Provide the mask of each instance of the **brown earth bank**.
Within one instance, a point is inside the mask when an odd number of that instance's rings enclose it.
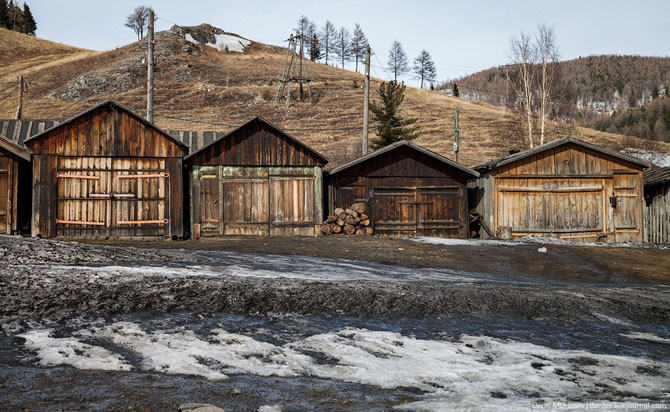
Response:
[[[132,243],[106,243],[153,249],[179,249],[195,251],[222,251],[285,255],[311,256],[320,258],[349,259],[415,268],[441,268],[469,272],[483,273],[505,277],[521,277],[546,280],[597,283],[651,283],[670,285],[670,248],[653,246],[625,247],[591,246],[575,244],[550,244],[511,242],[497,242],[493,244],[474,240],[466,243],[447,246],[412,242],[406,240],[363,236],[331,236],[327,237],[234,237],[202,239],[195,241]],[[547,253],[538,253],[539,247],[547,247]]]

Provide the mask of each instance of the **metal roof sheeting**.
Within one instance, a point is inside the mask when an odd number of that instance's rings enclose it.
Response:
[[[644,186],[649,187],[670,182],[670,167],[657,168],[659,169],[648,170],[644,172]]]

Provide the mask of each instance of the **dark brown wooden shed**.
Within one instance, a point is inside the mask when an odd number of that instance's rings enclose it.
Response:
[[[182,159],[188,148],[134,112],[113,101],[106,101],[26,140],[25,144],[33,153],[33,195],[32,236],[104,239],[108,238],[151,239],[183,236],[183,186]]]
[[[339,207],[346,208],[354,202],[366,202],[368,206],[368,214],[373,221],[376,234],[398,237],[429,236],[440,237],[467,238],[469,234],[469,216],[466,189],[467,181],[478,176],[477,172],[415,144],[405,141],[400,141],[335,168],[328,172],[328,208],[330,212]]]
[[[195,234],[199,230],[202,236],[241,235],[318,235],[323,218],[322,169],[327,159],[277,127],[260,117],[256,117],[187,157],[185,163],[190,173],[191,225]]]
[[[1,135],[0,136],[0,234],[18,234],[21,229],[22,212],[21,206],[30,208],[29,203],[22,202],[26,197],[23,192],[28,195],[30,182],[29,179],[29,173],[30,155],[24,148],[18,145]]]
[[[471,206],[482,216],[485,223],[494,231],[507,227],[511,228],[512,236],[548,236],[574,240],[618,242],[628,241],[641,242],[643,238],[643,170],[649,166],[646,162],[572,138],[563,138],[538,147],[502,158],[490,161],[475,167],[481,174],[480,178],[471,183]]]

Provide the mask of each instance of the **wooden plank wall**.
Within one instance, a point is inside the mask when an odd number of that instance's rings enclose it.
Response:
[[[667,182],[649,187],[645,187],[645,241],[656,243],[670,243],[670,182]]]
[[[480,209],[485,211],[493,230],[503,226],[510,226],[515,237],[527,235],[552,236],[575,240],[593,241],[604,238],[609,242],[642,241],[642,167],[614,157],[573,144],[566,144],[505,165],[480,178],[480,188],[487,184],[486,179],[492,179],[492,183],[486,186],[485,200],[479,199]],[[616,206],[609,204],[612,197],[618,198]]]
[[[259,121],[248,124],[225,138],[219,140],[194,155],[189,161],[192,165],[211,166],[219,165],[236,166],[322,166],[326,163],[315,153],[275,129]]]
[[[113,157],[183,157],[187,150],[170,137],[151,127],[147,126],[130,114],[112,106],[106,105],[84,115],[67,124],[62,125],[38,139],[29,141],[25,144],[35,153],[43,155]]]

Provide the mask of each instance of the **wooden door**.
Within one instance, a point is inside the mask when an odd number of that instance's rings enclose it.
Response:
[[[11,202],[13,197],[11,192],[12,186],[10,183],[10,167],[12,162],[10,161],[9,157],[0,155],[0,234],[9,234],[11,231],[11,219],[12,211]]]
[[[269,197],[268,174],[267,168],[236,168],[230,171],[224,167],[220,190],[223,194],[223,214],[224,234],[231,235],[263,235],[269,233]]]
[[[195,205],[199,210],[200,221],[198,222],[201,226],[201,236],[213,236],[223,234],[223,220],[221,215],[222,211],[221,206],[223,202],[222,197],[222,185],[218,167],[211,167],[200,170],[198,174],[199,184],[199,202]]]
[[[112,163],[113,168],[110,193],[112,218],[110,223],[113,237],[163,237],[169,235],[169,174],[166,170],[165,159],[114,159]]]
[[[106,238],[110,235],[109,230],[111,222],[111,200],[110,196],[112,176],[110,158],[72,158],[62,157],[58,159],[57,184],[57,207],[56,236],[70,237]]]
[[[461,237],[462,233],[464,216],[462,216],[460,204],[463,196],[463,189],[456,186],[446,186],[444,187],[428,187],[418,188],[416,193],[417,205],[417,236],[426,236]]]
[[[401,188],[383,187],[378,187],[373,189],[372,207],[375,227],[375,232],[385,235],[398,236],[415,236],[417,228],[416,199],[416,189],[412,187]]]
[[[630,173],[615,173],[613,181],[613,192],[609,202],[612,209],[613,207],[613,222],[616,242],[631,241],[641,241],[640,233],[641,227],[639,220],[640,220],[641,211],[640,198],[638,190],[638,183],[639,175]]]
[[[314,185],[314,176],[270,176],[269,180],[270,188],[270,197],[271,225],[277,225],[286,227],[291,226],[311,226],[315,225]]]

